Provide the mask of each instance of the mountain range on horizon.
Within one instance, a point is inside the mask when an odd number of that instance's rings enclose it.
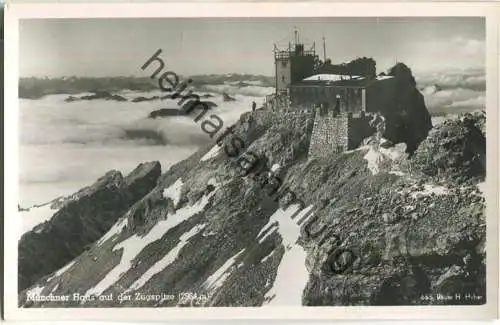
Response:
[[[468,69],[463,71],[444,74],[437,72],[415,77],[419,90],[424,94],[428,108],[434,114],[470,111],[485,108],[485,96],[486,82],[485,73],[479,69]],[[102,77],[98,78],[86,77],[37,78],[32,77],[28,78],[21,78],[19,84],[19,98],[34,99],[40,99],[46,95],[57,94],[67,94],[71,95],[99,91],[106,91],[112,93],[119,93],[125,89],[135,91],[150,92],[159,91],[157,83],[147,77]],[[193,81],[192,85],[199,93],[221,93],[226,92],[232,94],[240,93],[245,94],[252,87],[251,93],[261,93],[263,98],[265,94],[274,93],[275,81],[274,77],[259,75],[241,74],[205,75],[192,76]]]

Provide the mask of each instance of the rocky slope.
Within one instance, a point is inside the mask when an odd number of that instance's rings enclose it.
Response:
[[[37,226],[32,230],[24,234],[19,241],[19,289],[23,289],[31,285],[42,276],[52,273],[79,255],[106,232],[130,207],[134,203],[155,187],[157,180],[161,173],[161,167],[157,161],[140,165],[125,178],[119,171],[110,171],[91,186],[83,189],[69,197],[56,199],[50,203],[53,214],[51,219]]]
[[[104,236],[97,231],[83,235],[78,229],[40,241],[25,250],[37,264],[46,263],[45,271],[27,276],[26,268],[19,270],[25,284],[35,283],[19,294],[19,305],[26,307],[72,306],[77,307],[108,306],[173,306],[356,305],[467,304],[480,304],[485,302],[485,201],[478,185],[484,182],[484,169],[476,168],[458,175],[464,166],[474,165],[485,152],[484,136],[474,131],[480,119],[460,119],[435,128],[421,146],[410,159],[403,144],[390,145],[378,134],[370,138],[359,149],[318,159],[307,159],[308,137],[304,131],[311,122],[284,121],[271,123],[262,110],[243,115],[233,128],[234,135],[224,138],[222,145],[240,138],[245,145],[247,162],[253,154],[260,159],[248,169],[241,159],[231,158],[219,145],[202,150],[162,174],[152,189],[147,187],[130,200],[117,189],[129,188],[120,180],[109,194],[117,205],[94,206],[95,199],[77,200],[79,208],[97,213],[92,220],[108,220],[99,230],[114,224]],[[78,241],[92,244],[86,249],[68,247],[63,259],[45,258],[50,250],[46,245],[63,247]],[[457,157],[454,169],[439,168],[439,173],[428,172],[437,151],[444,157]],[[54,217],[62,224],[64,218],[80,219],[68,209]],[[475,148],[474,152],[467,150],[466,144]],[[438,294],[451,298],[438,300]]]

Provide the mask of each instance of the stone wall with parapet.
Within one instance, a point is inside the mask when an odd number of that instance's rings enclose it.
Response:
[[[348,149],[348,125],[349,119],[346,113],[335,116],[333,112],[331,111],[321,115],[319,109],[318,109],[315,116],[308,156],[314,158],[324,157],[334,152],[341,152]]]
[[[308,121],[307,131],[310,132],[312,128],[315,111],[313,108],[305,107],[299,107],[301,108],[289,109],[284,109],[284,108],[277,110],[264,109],[255,111],[253,115],[257,122],[261,125],[272,125],[285,124],[289,125],[293,127],[299,127],[305,122],[303,121]]]
[[[313,158],[324,157],[335,152],[340,152],[353,149],[359,146],[365,138],[373,134],[374,130],[370,127],[369,122],[372,116],[359,113],[354,114],[345,112],[335,116],[333,111],[321,112],[320,108],[315,108],[311,106],[300,106],[302,107],[287,108],[261,109],[254,112],[253,116],[257,120],[258,124],[267,127],[274,125],[286,125],[290,127],[300,128],[304,126],[304,121],[308,121],[304,132],[311,135],[308,156]]]

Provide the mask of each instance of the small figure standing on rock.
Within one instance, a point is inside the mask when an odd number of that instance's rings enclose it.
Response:
[[[256,109],[256,103],[254,100],[252,103],[252,111],[254,112]]]

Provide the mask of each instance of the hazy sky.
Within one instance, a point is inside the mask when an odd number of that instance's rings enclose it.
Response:
[[[159,47],[164,51],[161,55],[169,69],[179,74],[242,73],[273,75],[273,43],[286,47],[289,41],[293,41],[294,27],[298,30],[300,39],[310,45],[316,40],[316,52],[323,58],[322,37],[326,39],[326,54],[334,63],[343,62],[361,56],[373,57],[377,62],[377,71],[384,71],[398,60],[407,64],[416,72],[454,69],[485,68],[485,21],[481,18],[428,18],[245,18],[223,19],[78,19],[24,20],[20,22],[20,76],[76,76],[148,75],[139,68]]]

